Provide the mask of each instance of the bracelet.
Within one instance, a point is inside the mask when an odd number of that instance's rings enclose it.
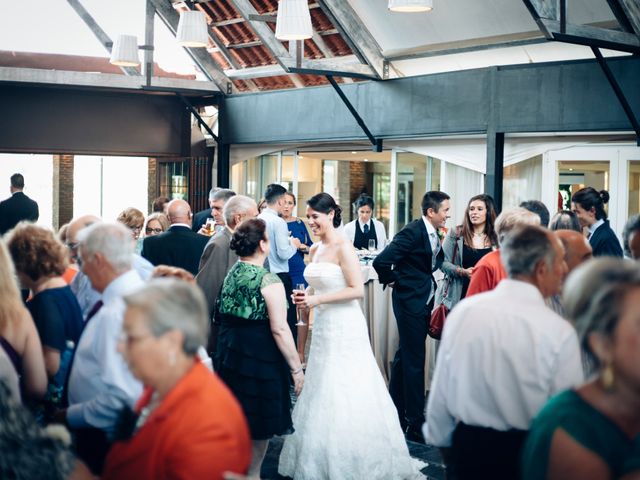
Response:
[[[291,371],[291,375],[295,375],[299,373],[301,373],[303,372],[303,368],[301,365],[300,368]]]

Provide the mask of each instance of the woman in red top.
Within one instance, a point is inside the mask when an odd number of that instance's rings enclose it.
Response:
[[[148,386],[135,408],[133,417],[119,434],[129,438],[115,442],[107,458],[102,479],[222,479],[224,472],[246,473],[250,461],[251,447],[248,427],[239,404],[224,384],[199,361],[196,352],[207,339],[207,317],[204,297],[196,287],[175,279],[156,279],[140,290],[124,298],[127,305],[119,349],[125,358],[133,375]]]

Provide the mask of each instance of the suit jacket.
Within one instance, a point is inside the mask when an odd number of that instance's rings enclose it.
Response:
[[[13,228],[22,220],[37,221],[39,217],[39,211],[38,204],[23,193],[23,192],[19,191],[13,194],[10,198],[0,202],[0,236]]]
[[[238,259],[237,254],[229,248],[232,235],[227,227],[210,238],[205,248],[200,261],[199,269],[196,279],[197,283],[203,291],[207,300],[210,316],[212,317],[218,295],[224,280],[229,270]]]
[[[213,209],[209,208],[198,212],[193,216],[192,225],[192,231],[197,233],[200,229],[206,222],[208,218],[213,218],[212,211]]]
[[[174,226],[167,231],[155,236],[145,237],[143,243],[142,256],[148,260],[154,265],[166,265],[180,267],[190,272],[194,275],[197,275],[199,261],[206,244],[209,240],[209,237],[192,232],[191,229],[185,226]]]
[[[601,256],[606,256],[623,257],[623,252],[619,241],[613,230],[609,227],[609,221],[605,220],[603,224],[597,228],[589,238],[589,242],[592,248],[594,257]]]
[[[251,458],[251,445],[248,427],[240,405],[225,385],[201,363],[197,362],[152,412],[144,424],[129,440],[115,443],[106,460],[102,479],[221,479],[224,472],[246,473]],[[146,390],[137,406],[137,412],[149,402],[152,391]]]
[[[431,292],[436,287],[431,270],[433,253],[429,236],[422,217],[408,224],[394,236],[393,241],[373,260],[373,266],[378,274],[380,282],[384,284],[394,283],[393,296],[403,304],[407,311],[422,315]],[[442,247],[437,255],[435,271],[440,267],[444,258]]]

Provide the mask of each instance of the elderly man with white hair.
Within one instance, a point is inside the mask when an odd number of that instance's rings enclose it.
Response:
[[[68,396],[69,406],[64,415],[66,422],[76,435],[78,456],[85,461],[94,474],[99,474],[116,426],[118,416],[123,407],[132,407],[143,391],[141,383],[133,377],[122,357],[116,350],[125,311],[123,296],[142,286],[144,282],[132,267],[133,244],[130,231],[120,224],[97,223],[78,233],[79,256],[84,274],[89,278],[94,289],[102,295],[102,305],[89,317],[77,345],[68,383]]]
[[[510,232],[501,242],[501,257],[507,276],[494,290],[464,299],[452,310],[445,325],[427,408],[427,420],[424,431],[427,442],[442,448],[449,475],[460,480],[477,478],[483,473],[490,472],[494,479],[518,479],[520,451],[532,420],[551,396],[581,383],[583,376],[578,339],[573,326],[546,306],[544,299],[558,293],[567,271],[562,244],[553,233],[538,226],[527,225]]]

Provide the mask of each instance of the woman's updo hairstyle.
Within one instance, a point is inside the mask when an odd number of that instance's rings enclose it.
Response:
[[[596,220],[607,220],[607,214],[603,206],[609,201],[610,197],[608,191],[604,190],[599,191],[599,192],[592,187],[585,187],[574,193],[571,200],[572,202],[580,205],[583,210],[590,211],[592,207],[595,209],[595,216]]]
[[[266,225],[264,221],[256,218],[252,218],[244,221],[236,228],[230,242],[230,248],[240,257],[245,257],[253,255],[257,251],[260,241],[266,240]]]
[[[372,197],[364,193],[363,193],[355,200],[354,204],[356,211],[363,207],[368,206],[372,211],[373,213],[374,207],[374,201]]]
[[[336,228],[340,226],[342,222],[341,216],[342,212],[342,208],[336,203],[332,196],[324,192],[322,192],[313,196],[307,201],[307,205],[314,210],[321,213],[328,214],[332,211],[334,212],[333,225]]]

